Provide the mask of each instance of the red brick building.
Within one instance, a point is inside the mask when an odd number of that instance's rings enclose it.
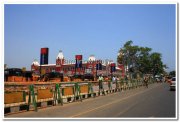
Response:
[[[90,56],[87,61],[82,62],[82,68],[79,68],[75,69],[75,60],[74,62],[70,62],[66,60],[65,59],[62,51],[59,51],[59,55],[58,53],[56,60],[56,64],[52,64],[40,65],[37,60],[34,60],[31,66],[31,70],[36,74],[40,74],[40,70],[42,75],[43,74],[51,72],[60,72],[64,74],[64,76],[71,76],[75,74],[76,71],[76,74],[82,74],[89,73],[94,75],[95,77],[96,73],[96,65],[97,61],[102,61],[100,60],[96,60],[94,55],[90,55]],[[112,62],[102,62],[102,70],[98,70],[97,73],[98,74],[104,74],[102,75],[107,76],[111,74],[110,71],[110,63]],[[120,66],[116,67],[116,74],[119,73],[121,73],[118,75],[123,75],[125,74],[120,72],[125,70],[121,68],[123,68],[122,66],[118,67]]]

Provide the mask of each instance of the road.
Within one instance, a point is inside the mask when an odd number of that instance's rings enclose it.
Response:
[[[100,96],[95,98],[84,99],[82,103],[80,101],[67,104],[50,107],[45,108],[43,109],[39,109],[38,112],[31,111],[5,116],[5,118],[12,118],[10,117],[17,118],[15,117],[22,118],[27,118],[25,117],[32,118],[46,118],[44,117],[53,118],[103,118],[101,117],[106,118],[106,117],[111,118],[124,118],[128,117],[128,118],[132,117],[145,118],[143,117],[154,118],[175,118],[176,114],[175,107],[176,109],[175,102],[175,91],[169,91],[169,87],[168,84],[164,83],[157,83],[149,85],[149,88],[142,87],[130,90],[122,91],[123,92],[118,92],[104,96]]]

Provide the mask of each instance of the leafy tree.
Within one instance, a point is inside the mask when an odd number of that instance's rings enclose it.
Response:
[[[138,70],[136,69],[137,61],[137,57],[139,56],[137,56],[139,49],[139,47],[137,46],[132,46],[132,43],[134,43],[130,40],[131,41],[127,41],[124,45],[124,47],[119,50],[119,54],[117,58],[118,63],[123,64],[127,67],[128,67],[128,70],[130,70],[126,73],[134,73]]]
[[[139,64],[138,68],[141,73],[149,73],[151,69],[150,64],[150,55],[149,57],[150,53],[150,51],[153,49],[146,47],[140,47],[138,61],[137,63]]]
[[[156,75],[162,73],[163,73],[163,63],[161,57],[162,57],[160,53],[155,52],[150,55],[151,68],[154,75]]]
[[[152,50],[151,48],[147,47],[132,46],[133,42],[130,40],[131,41],[127,41],[121,49],[120,47],[119,53],[117,57],[117,62],[120,64],[124,64],[125,67],[128,67],[128,72],[127,70],[126,74],[134,74],[139,73],[143,74],[152,73],[154,75],[161,73],[163,73],[165,67],[167,67],[167,66],[163,64],[161,56],[161,54],[156,52],[150,53]]]
[[[169,71],[169,75],[172,77],[175,77],[176,76],[176,72],[175,71],[171,71],[170,73]]]

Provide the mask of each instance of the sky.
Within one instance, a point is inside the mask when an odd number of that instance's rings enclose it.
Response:
[[[48,4],[44,5],[40,4],[4,4],[4,63],[10,68],[20,68],[25,67],[29,71],[32,63],[36,58],[40,63],[40,48],[47,47],[49,48],[49,64],[55,64],[56,58],[60,50],[62,50],[66,60],[74,60],[76,54],[83,54],[83,60],[87,60],[90,55],[95,55],[96,59],[101,59],[103,60],[108,59],[116,61],[118,51],[127,41],[132,40],[134,45],[152,48],[152,52],[158,52],[162,54],[162,61],[169,67],[168,71],[175,70],[176,53],[176,8],[175,4]]]

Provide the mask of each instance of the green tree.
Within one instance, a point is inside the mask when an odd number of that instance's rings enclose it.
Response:
[[[161,56],[162,57],[160,53],[155,52],[150,55],[151,68],[154,75],[156,75],[162,73],[163,73],[164,69],[162,60]]]
[[[176,76],[176,72],[175,71],[171,71],[170,73],[169,71],[169,75],[172,77],[175,77]]]
[[[169,67],[165,64],[163,64],[163,75],[167,76],[168,74],[168,72],[166,71]]]
[[[127,70],[126,74],[130,74],[130,75],[138,73],[144,74],[151,73],[154,75],[158,74],[163,73],[164,70],[167,66],[163,64],[162,60],[161,56],[162,57],[160,53],[155,52],[151,53],[152,49],[148,47],[141,47],[132,45],[133,43],[133,41],[129,40],[131,41],[127,41],[122,48],[121,47],[118,53],[117,60],[117,61],[119,64],[123,64],[127,69],[128,66],[128,72]]]
[[[138,62],[138,68],[141,73],[145,73],[145,74],[150,72],[151,71],[150,62],[150,51],[153,49],[146,47],[140,47],[139,50],[139,54],[137,64]]]
[[[137,56],[139,49],[139,47],[137,46],[133,46],[132,43],[134,43],[130,40],[131,41],[128,41],[124,44],[123,49],[122,47],[119,51],[119,54],[117,58],[117,62],[120,64],[124,64],[125,67],[128,67],[128,72],[125,73],[132,75],[130,74],[135,73],[136,73],[137,69],[136,68],[137,60]]]

